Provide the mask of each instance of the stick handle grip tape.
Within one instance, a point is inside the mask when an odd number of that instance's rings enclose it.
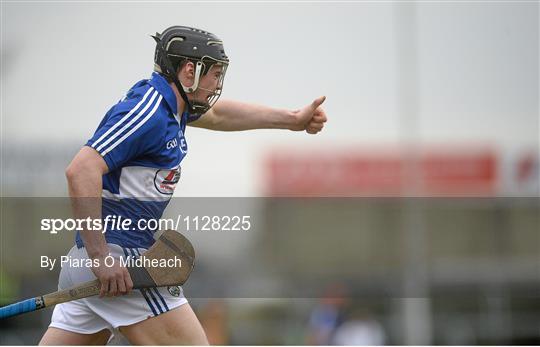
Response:
[[[15,316],[24,313],[34,311],[37,309],[36,298],[33,298],[22,301],[0,308],[0,320],[5,318]]]

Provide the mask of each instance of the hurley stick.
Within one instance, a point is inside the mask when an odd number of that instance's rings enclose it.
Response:
[[[192,245],[189,240],[179,233],[171,230],[166,230],[160,237],[141,257],[148,264],[157,263],[172,259],[180,259],[181,267],[172,267],[146,266],[139,267],[131,266],[127,267],[133,282],[135,289],[154,287],[182,285],[186,282],[194,266],[195,253]],[[51,307],[57,304],[92,296],[99,294],[101,286],[100,281],[98,279],[82,283],[70,288],[22,301],[0,308],[0,319],[6,318],[24,313],[38,310],[47,307]]]

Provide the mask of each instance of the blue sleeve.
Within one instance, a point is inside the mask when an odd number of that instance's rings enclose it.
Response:
[[[160,115],[159,109],[162,102],[162,96],[151,88],[142,98],[128,99],[114,106],[107,114],[92,137],[86,144],[96,150],[104,159],[110,171],[121,167],[128,161],[137,157],[159,151],[164,139],[165,126]]]

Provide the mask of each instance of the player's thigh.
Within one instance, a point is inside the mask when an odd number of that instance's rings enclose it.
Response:
[[[39,343],[39,345],[105,345],[108,341],[111,335],[110,330],[106,329],[100,331],[92,334],[85,334],[77,333],[53,327],[49,327]]]
[[[186,303],[176,308],[162,314],[128,326],[120,327],[120,330],[131,343],[137,345],[208,345],[208,341],[205,333],[198,319],[189,304]]]

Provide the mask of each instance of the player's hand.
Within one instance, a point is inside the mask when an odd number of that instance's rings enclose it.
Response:
[[[133,287],[133,283],[126,267],[120,266],[119,259],[114,259],[114,264],[111,266],[109,257],[107,264],[105,261],[105,257],[94,258],[99,261],[99,266],[92,267],[92,270],[101,283],[100,297],[107,296],[115,296],[127,294]]]
[[[313,101],[312,103],[299,110],[293,111],[293,113],[296,118],[293,127],[291,127],[291,130],[298,131],[305,131],[310,134],[316,134],[324,128],[324,124],[327,120],[326,114],[321,105],[325,100],[327,98],[325,96],[321,96]]]

